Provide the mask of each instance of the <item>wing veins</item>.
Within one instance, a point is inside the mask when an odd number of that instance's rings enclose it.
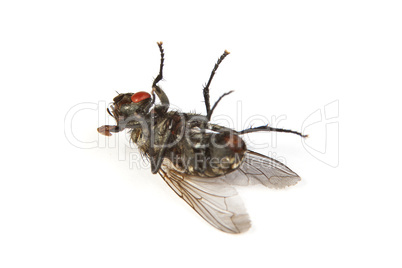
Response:
[[[203,218],[214,227],[222,231],[230,233],[240,233],[245,231],[250,228],[251,224],[248,215],[245,210],[244,206],[236,190],[219,177],[210,179],[190,176],[175,169],[170,160],[166,159],[162,165],[159,173],[172,190]]]

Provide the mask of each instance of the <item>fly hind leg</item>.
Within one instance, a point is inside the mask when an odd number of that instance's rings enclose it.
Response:
[[[304,138],[308,137],[308,135],[303,135],[302,133],[295,131],[287,129],[277,128],[270,127],[266,125],[267,126],[262,126],[253,128],[249,128],[238,132],[237,133],[241,135],[241,134],[254,133],[252,132],[265,131],[277,132],[292,133],[298,135]]]

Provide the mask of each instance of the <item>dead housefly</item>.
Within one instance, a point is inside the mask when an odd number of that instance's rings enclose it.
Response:
[[[185,201],[202,217],[213,226],[222,231],[230,233],[242,233],[249,229],[251,225],[250,220],[242,201],[233,185],[243,185],[262,184],[270,188],[282,188],[293,185],[300,181],[300,177],[286,166],[278,161],[264,155],[248,150],[240,135],[261,131],[269,131],[293,133],[303,137],[307,137],[295,131],[270,127],[266,125],[237,131],[210,122],[212,114],[220,100],[232,92],[227,92],[220,97],[211,108],[210,102],[209,89],[212,80],[220,64],[229,53],[225,51],[215,64],[208,81],[203,90],[206,109],[206,116],[193,113],[184,113],[169,110],[169,100],[166,94],[157,84],[163,79],[164,53],[162,42],[157,42],[161,56],[159,73],[153,82],[151,94],[143,92],[118,94],[113,100],[113,104],[106,110],[116,121],[116,125],[106,125],[98,128],[99,133],[108,136],[126,129],[131,131],[131,140],[138,145],[140,152],[151,162],[151,170],[153,174],[158,173],[177,195]],[[161,103],[155,104],[156,95]]]

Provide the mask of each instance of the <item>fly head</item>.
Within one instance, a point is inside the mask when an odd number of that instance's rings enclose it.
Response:
[[[133,93],[126,93],[117,95],[113,100],[113,104],[110,106],[111,110],[108,109],[109,114],[115,118],[118,123],[125,122],[126,124],[131,122],[140,120],[148,114],[153,102],[150,94],[146,92],[141,92]]]

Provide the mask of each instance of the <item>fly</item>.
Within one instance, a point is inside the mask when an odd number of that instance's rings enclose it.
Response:
[[[219,102],[232,91],[223,94],[211,108],[209,92],[209,88],[213,78],[220,64],[229,53],[225,51],[217,61],[203,90],[204,99],[206,108],[206,115],[195,114],[169,110],[169,100],[166,94],[157,84],[163,79],[164,53],[162,42],[157,42],[161,56],[159,73],[153,82],[151,92],[141,92],[118,94],[113,100],[113,104],[106,110],[116,121],[116,125],[105,125],[98,128],[99,133],[108,136],[126,129],[131,131],[131,140],[136,143],[140,151],[151,163],[151,170],[153,174],[158,173],[175,193],[191,206],[196,212],[215,228],[228,233],[241,233],[246,231],[251,227],[251,222],[241,199],[233,186],[240,185],[262,184],[270,188],[281,188],[294,185],[301,180],[299,176],[282,163],[264,155],[248,150],[246,145],[241,136],[248,133],[263,131],[268,131],[292,133],[303,137],[307,136],[293,130],[274,128],[266,125],[237,131],[226,127],[211,123],[211,117]],[[156,103],[157,97],[160,103]]]

